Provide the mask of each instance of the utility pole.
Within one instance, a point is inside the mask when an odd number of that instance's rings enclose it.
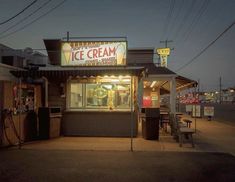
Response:
[[[198,79],[198,94],[200,91],[200,79]]]
[[[222,101],[222,79],[220,75],[219,80],[219,102],[221,105]]]
[[[200,103],[199,99],[200,93],[200,79],[198,79],[198,83],[197,88],[198,86],[197,94],[196,95],[199,102]]]
[[[174,41],[172,40],[167,40],[163,41],[160,41],[160,43],[164,43],[165,44],[165,48],[169,47],[168,46],[168,43],[172,43]]]
[[[68,30],[67,32],[67,42],[69,42],[70,36],[70,34]]]

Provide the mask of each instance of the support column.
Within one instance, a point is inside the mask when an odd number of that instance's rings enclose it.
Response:
[[[48,107],[48,79],[46,77],[42,77],[43,81],[44,79],[45,89],[45,105],[43,106]]]
[[[170,112],[174,114],[175,114],[176,110],[176,82],[175,77],[173,77],[170,82]]]

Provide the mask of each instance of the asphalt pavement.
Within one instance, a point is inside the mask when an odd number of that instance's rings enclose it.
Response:
[[[233,122],[227,123],[222,123],[214,120],[208,121],[202,118],[191,118],[188,116],[183,116],[192,120],[193,122],[191,127],[197,132],[194,135],[195,145],[194,149],[187,140],[181,148],[169,133],[161,132],[159,141],[144,140],[141,136],[133,139],[133,152],[130,151],[130,138],[114,138],[92,137],[62,137],[50,140],[33,142],[22,146],[20,150],[16,147],[0,150],[0,181],[36,181],[70,181],[149,181],[180,181],[196,181],[200,182],[207,181],[220,182],[235,181],[235,126]]]
[[[187,152],[138,152],[116,151],[87,151],[65,150],[26,150],[24,149],[20,150],[14,149],[1,151],[0,160],[0,181],[6,182],[9,181],[31,181],[35,182],[40,181],[47,181],[51,182],[58,181],[101,181],[99,182],[108,181],[129,181],[146,181],[150,182],[163,181],[177,181],[182,182],[186,181],[190,182],[197,181],[197,182],[210,181],[216,182],[221,181],[231,182],[235,181],[235,157],[229,154],[221,153]]]

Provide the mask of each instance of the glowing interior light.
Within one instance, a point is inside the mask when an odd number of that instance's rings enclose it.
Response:
[[[130,79],[122,79],[122,82],[130,82]]]
[[[156,81],[153,81],[150,87],[152,88],[152,86],[153,88],[156,83]]]
[[[111,82],[120,82],[119,79],[111,79]]]

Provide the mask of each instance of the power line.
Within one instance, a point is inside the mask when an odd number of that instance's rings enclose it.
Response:
[[[175,37],[175,41],[177,39],[180,32],[183,26],[183,25],[188,19],[190,15],[191,14],[196,2],[195,0],[192,0],[191,3],[190,7],[189,7],[187,12],[185,14],[176,31],[175,35],[174,39]]]
[[[2,25],[10,21],[15,18],[21,14],[30,7],[38,1],[36,0],[34,0],[34,1],[29,4],[29,5],[24,8],[18,13],[10,18],[0,23],[0,25]]]
[[[15,24],[11,26],[4,30],[5,31],[0,32],[0,34],[3,34],[8,31],[15,27],[19,24],[23,22],[39,11],[41,9],[47,5],[50,1],[51,1],[53,0],[49,0],[44,3],[38,8],[26,17],[22,19]]]
[[[218,37],[210,43],[203,49],[194,57],[189,61],[185,64],[181,66],[181,67],[176,70],[176,72],[177,72],[184,68],[193,62],[199,57],[210,47],[219,39],[231,28],[235,25],[235,21],[233,21],[232,24],[229,25],[223,32],[218,35],[220,36],[216,36]]]
[[[168,30],[168,25],[169,27],[170,20],[172,16],[175,4],[175,0],[171,0],[170,8],[167,16],[166,23],[163,30],[163,35],[167,35],[166,34]]]
[[[180,5],[178,9],[178,13],[177,11],[175,17],[174,15],[175,19],[174,17],[173,22],[171,30],[172,31],[175,26],[175,22],[177,26],[177,21],[179,17],[180,13],[181,15],[182,9],[183,7],[185,3],[184,4],[185,0],[182,0],[180,4],[179,2]]]
[[[183,41],[186,41],[191,33],[192,33],[193,29],[198,23],[204,13],[208,7],[208,6],[210,2],[210,0],[205,0],[202,5],[197,16],[196,15],[190,26],[188,30],[188,32],[187,30],[184,34],[185,36],[185,40]]]
[[[12,35],[13,34],[18,32],[24,29],[37,21],[50,13],[56,9],[68,0],[64,0],[58,4],[45,13],[40,16],[34,20],[20,28],[12,32],[1,37],[0,38],[1,39],[5,38]]]

